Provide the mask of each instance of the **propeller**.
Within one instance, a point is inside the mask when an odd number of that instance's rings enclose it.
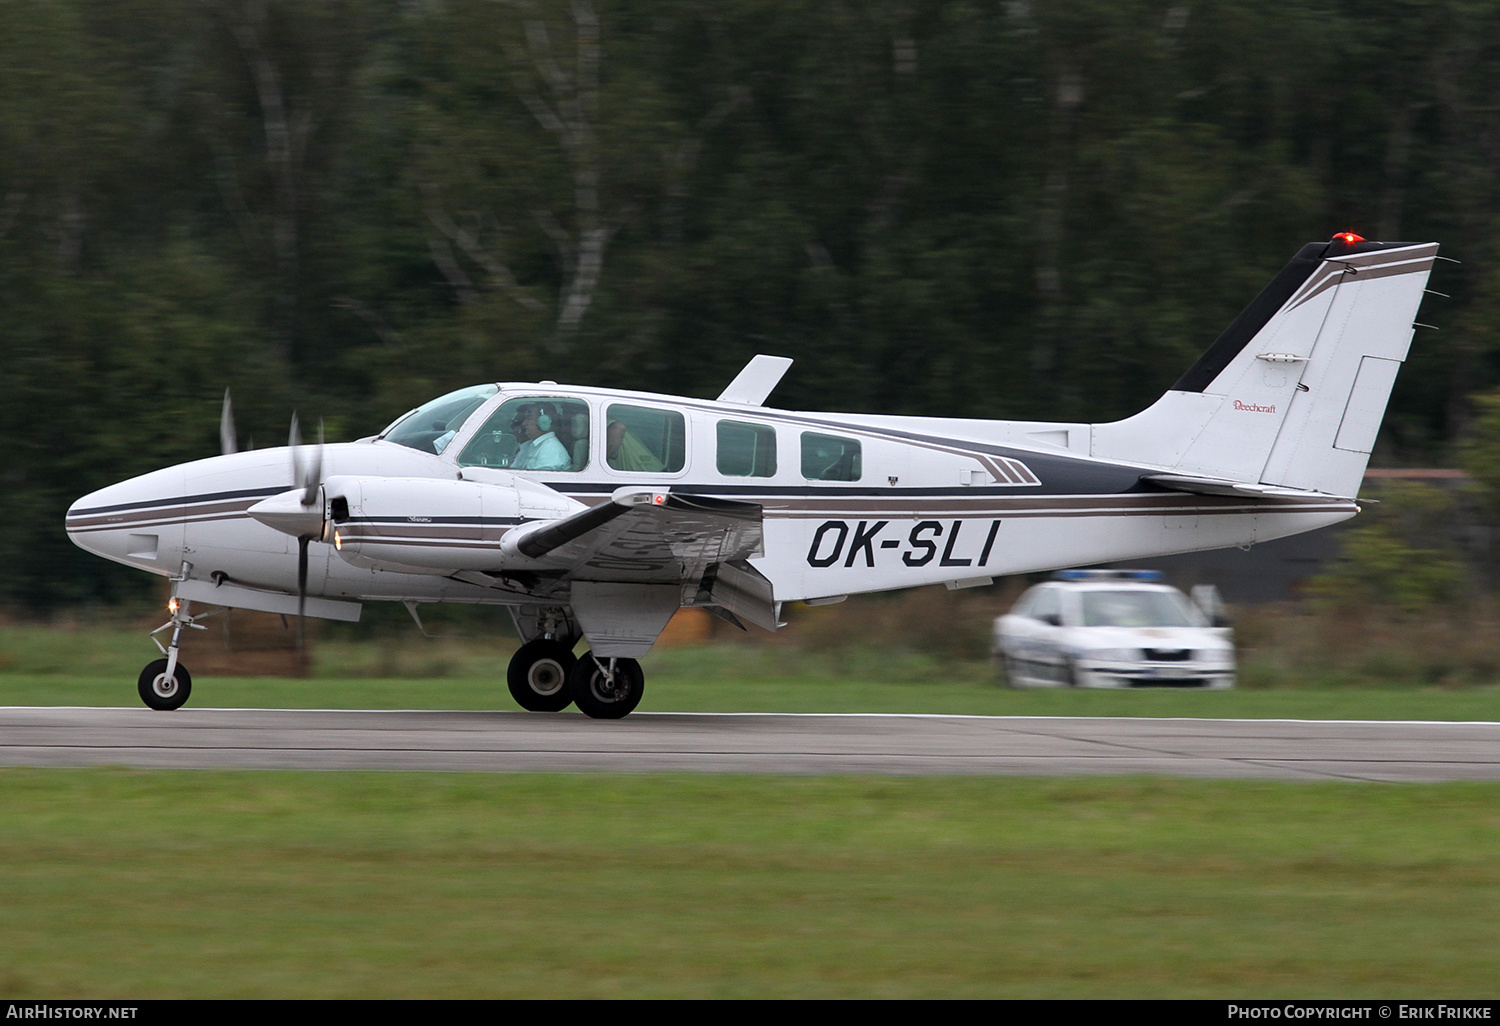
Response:
[[[324,438],[323,422],[319,422],[317,446],[305,460],[303,455],[305,447],[301,442],[298,417],[294,412],[292,417],[288,443],[292,464],[292,477],[294,486],[302,488],[301,506],[310,508],[316,503],[318,490],[321,485],[321,473]]]
[[[308,513],[318,504],[321,481],[324,434],[323,422],[319,422],[317,447],[307,456],[301,440],[297,416],[294,412],[291,422],[288,445],[292,464],[292,476],[294,487],[301,488],[300,505]],[[298,533],[298,630],[297,641],[299,654],[303,651],[305,609],[307,590],[309,544],[315,535],[308,533]],[[319,537],[322,532],[322,510],[318,509]]]
[[[306,607],[309,555],[309,545],[312,540],[324,538],[327,526],[322,498],[324,428],[320,420],[316,445],[303,444],[299,421],[294,413],[291,423],[288,442],[291,466],[292,487],[288,491],[260,500],[245,511],[251,518],[298,539],[297,587],[298,593],[298,647],[300,653],[303,643],[303,621]]]
[[[221,449],[223,454],[232,454],[237,452],[236,435],[230,393],[230,389],[226,387],[222,406],[220,430],[221,436]]]

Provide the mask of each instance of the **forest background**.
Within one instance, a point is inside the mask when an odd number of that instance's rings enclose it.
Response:
[[[1165,389],[1302,244],[1348,228],[1373,239],[1441,242],[1444,256],[1421,318],[1442,330],[1419,332],[1375,454],[1384,465],[1454,463],[1485,424],[1500,438],[1491,392],[1500,382],[1500,4],[1470,0],[1303,0],[1172,3],[1143,0],[714,0],[296,0],[8,0],[0,6],[0,531],[0,604],[24,613],[140,595],[150,582],[74,549],[62,531],[63,512],[82,493],[141,472],[218,452],[219,402],[232,386],[242,444],[281,445],[292,412],[325,421],[331,441],[367,435],[439,392],[480,381],[544,378],[712,397],[758,351],[798,361],[774,399],[789,408],[1099,421],[1131,414]]]

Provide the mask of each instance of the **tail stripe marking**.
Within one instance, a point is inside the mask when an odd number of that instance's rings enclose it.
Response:
[[[1352,281],[1362,281],[1384,277],[1430,271],[1434,262],[1434,256],[1429,256],[1361,265],[1354,262],[1359,258],[1347,258],[1336,261],[1330,261],[1312,277],[1287,305],[1288,310],[1294,309],[1336,285],[1347,276],[1354,275]]]

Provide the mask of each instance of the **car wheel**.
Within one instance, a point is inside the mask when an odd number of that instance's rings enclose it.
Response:
[[[1002,659],[1003,670],[1007,686],[1013,689],[1022,687],[1020,681],[1023,675],[1020,660],[1005,655]]]

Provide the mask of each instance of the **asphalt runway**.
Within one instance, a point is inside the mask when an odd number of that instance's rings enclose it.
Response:
[[[162,714],[142,708],[0,707],[0,765],[44,767],[112,765],[153,768],[263,768],[354,770],[717,772],[799,774],[1119,775],[1154,774],[1202,778],[1387,781],[1500,780],[1500,723],[947,716],[936,715],[637,713],[621,721],[592,721],[576,713],[191,709]]]

